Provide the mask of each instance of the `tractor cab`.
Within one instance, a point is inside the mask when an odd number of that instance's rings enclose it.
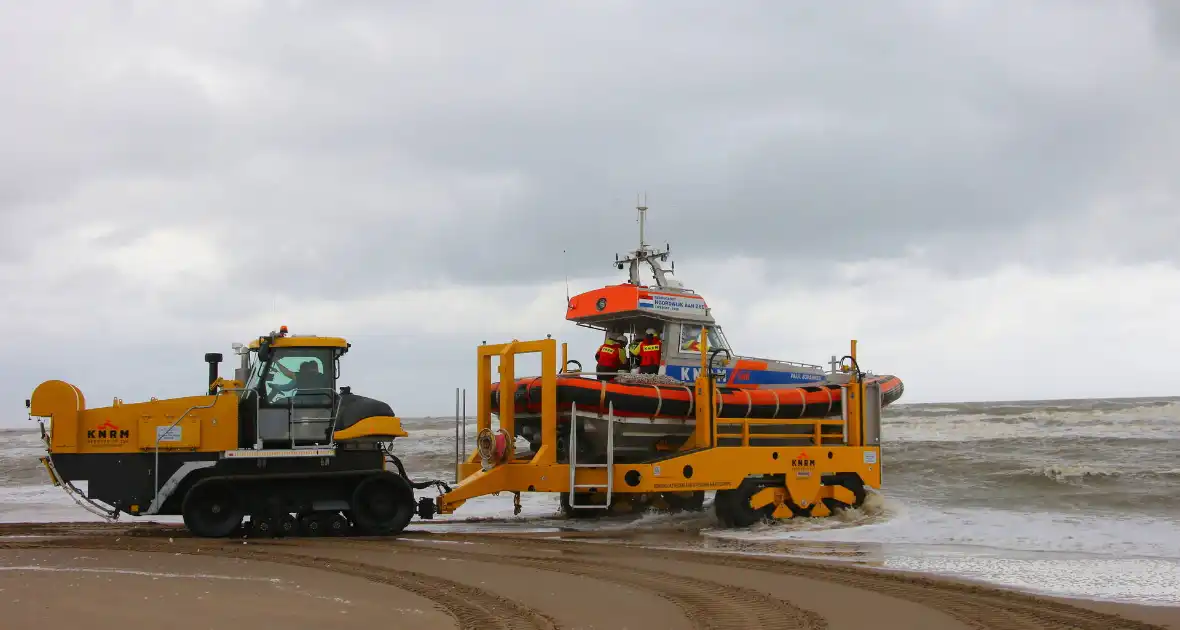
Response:
[[[273,341],[264,337],[251,343],[251,349],[255,350],[258,358],[247,382],[247,387],[251,389],[257,387],[263,406],[284,406],[288,404],[302,408],[318,407],[325,408],[331,405],[340,371],[340,357],[348,351],[349,345],[344,339],[309,336],[288,337],[284,327]]]
[[[333,444],[333,433],[348,427],[350,418],[358,413],[366,417],[374,415],[394,416],[386,403],[351,394],[348,387],[338,388],[341,358],[351,346],[344,338],[307,335],[290,335],[285,325],[278,330],[245,344],[233,344],[240,361],[234,378],[244,386],[239,405],[239,434],[242,447],[267,448],[293,448]]]

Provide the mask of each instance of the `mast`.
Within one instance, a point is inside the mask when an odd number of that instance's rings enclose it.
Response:
[[[645,240],[645,229],[646,213],[648,209],[646,205],[646,194],[642,200],[637,199],[637,206],[639,229],[639,247],[621,259],[616,255],[616,267],[621,270],[625,266],[629,266],[629,284],[638,285],[642,283],[639,275],[640,265],[645,262],[651,269],[658,288],[669,288],[666,276],[668,272],[662,268],[659,261],[667,261],[670,250],[669,244],[662,250],[653,249],[648,246]]]
[[[643,202],[637,202],[640,243],[639,248],[641,251],[646,249],[646,244],[644,238],[644,232],[646,212],[648,208],[646,204],[645,194]]]

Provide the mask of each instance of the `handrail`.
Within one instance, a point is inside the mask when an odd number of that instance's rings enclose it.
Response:
[[[759,357],[747,355],[742,355],[734,354],[732,359],[737,360],[742,359],[756,361],[764,361],[770,363],[777,363],[794,366],[813,368],[823,370],[823,366],[796,361],[792,361],[765,357]]]
[[[650,375],[627,371],[613,372],[581,371],[571,372],[567,371],[558,373],[558,377],[571,376],[588,376],[611,375],[635,375],[652,376]],[[733,368],[719,365],[713,365],[710,370],[716,372]],[[540,379],[541,375],[531,375],[527,376],[517,376],[515,380],[532,379]],[[666,376],[682,383],[692,381],[686,381],[664,374],[656,374],[660,376]],[[797,364],[806,367],[819,367],[803,364]]]
[[[339,399],[334,388],[297,388],[294,394],[286,397],[288,416],[288,436],[293,450],[295,446],[294,426],[295,422],[294,418],[295,400],[296,396],[309,395],[315,395],[307,392],[326,392],[330,400],[331,416],[324,418],[304,418],[298,424],[305,425],[320,423],[331,423],[331,430],[328,446],[334,446],[334,434],[339,412]]]
[[[727,425],[747,424],[753,426],[772,426],[779,425],[806,426],[818,423],[833,425],[843,423],[841,419],[833,417],[808,419],[804,418],[778,419],[768,418],[717,418],[715,423]]]
[[[558,377],[571,376],[588,376],[611,375],[617,375],[621,376],[625,375],[640,376],[654,376],[651,374],[643,374],[636,372],[625,371],[613,372],[596,372],[579,371],[575,372],[562,372],[558,373]],[[528,376],[517,376],[515,380],[534,379],[538,379],[543,377],[540,375],[530,375]],[[668,377],[683,383],[680,379],[675,379],[675,377]],[[667,376],[663,374],[655,374],[655,376]]]
[[[288,403],[287,407],[292,409],[296,396],[312,395],[316,394],[309,394],[306,392],[327,392],[330,397],[336,393],[335,388],[322,387],[320,388],[298,388],[293,391],[300,392],[286,397]]]
[[[846,443],[844,432],[845,421],[840,418],[819,417],[821,418],[799,418],[785,419],[763,418],[714,418],[714,444],[722,448],[726,447],[715,444],[717,439],[740,439],[740,447],[749,447],[751,439],[757,440],[772,439],[808,439],[814,447],[823,447],[823,438],[840,438],[842,443]],[[809,427],[813,430],[804,433],[751,433],[750,428],[753,426]],[[717,429],[723,425],[729,428],[735,426],[740,427],[737,432],[721,432]],[[825,428],[840,426],[840,432],[825,431]]]

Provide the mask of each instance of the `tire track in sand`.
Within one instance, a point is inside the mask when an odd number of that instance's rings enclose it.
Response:
[[[757,590],[656,570],[635,568],[583,557],[573,564],[567,560],[485,553],[465,549],[457,557],[467,560],[556,572],[626,585],[637,590],[647,591],[677,606],[692,626],[704,630],[727,630],[739,628],[760,628],[790,630],[825,630],[828,622],[819,614]],[[332,545],[372,549],[389,547],[388,542],[368,540],[334,540]],[[411,543],[397,546],[398,553],[434,554],[438,549]],[[536,551],[536,546],[522,551]],[[294,545],[280,541],[281,546]]]
[[[846,587],[872,590],[882,594],[914,602],[940,611],[970,627],[991,630],[1165,630],[1160,626],[1014,592],[1001,592],[981,586],[942,583],[914,576],[867,572],[846,567],[810,566],[796,566],[722,558],[708,559],[709,564],[769,572],[808,579],[820,579]]]
[[[1166,630],[1161,626],[1091,610],[1031,594],[988,586],[949,582],[910,575],[880,572],[858,567],[788,558],[766,559],[685,550],[655,549],[634,544],[603,545],[576,540],[542,539],[512,534],[479,534],[449,533],[429,535],[421,541],[438,540],[490,542],[519,547],[524,554],[540,551],[561,552],[579,559],[566,562],[544,559],[527,559],[550,565],[542,568],[566,572],[578,564],[595,564],[589,577],[623,583],[628,573],[639,576],[625,560],[660,560],[730,567],[828,582],[847,587],[871,590],[898,599],[910,601],[947,614],[967,626],[983,630],[1067,629],[1088,630]],[[94,536],[109,528],[99,525],[34,527],[22,526],[4,533],[58,537],[67,539],[0,543],[0,548],[70,547],[87,548],[112,548],[107,538],[84,547],[80,540],[98,541]],[[678,581],[676,590],[659,595],[679,606],[700,627],[709,627],[693,616],[704,614],[694,601],[701,589],[684,593]],[[136,529],[111,533],[143,544],[159,536],[185,536],[181,531]],[[658,590],[658,580],[678,580],[686,577],[659,571],[649,578],[626,582],[646,591]],[[483,612],[465,618],[479,618],[476,626],[440,602],[464,627],[481,627],[495,617]],[[433,600],[445,587],[436,586],[440,578],[430,578],[429,592],[421,594]],[[260,553],[249,557],[265,561],[284,562],[270,554]],[[557,627],[553,621],[541,615],[545,622],[517,627]],[[336,542],[380,544],[377,540],[327,539]],[[182,551],[171,544],[154,550],[169,552]],[[366,565],[369,570],[386,573],[392,570]],[[827,624],[821,619],[813,619],[815,629]],[[490,561],[504,563],[503,556],[494,556]],[[340,565],[340,560],[320,559]],[[519,608],[510,600],[506,605]],[[799,623],[791,627],[810,627]],[[465,599],[455,605],[464,606]]]
[[[922,605],[940,611],[972,628],[985,630],[1167,630],[1161,626],[1063,603],[1029,594],[981,585],[938,581],[919,576],[873,571],[860,567],[851,567],[787,558],[775,560],[688,551],[653,549],[635,545],[625,545],[626,552],[608,545],[568,540],[537,540],[504,536],[494,540],[534,550],[547,547],[590,558],[651,559],[746,569],[812,580],[821,580],[846,587],[869,590]],[[479,540],[479,536],[451,535],[468,540]],[[631,570],[629,565],[616,565],[619,570]]]
[[[458,627],[464,630],[481,630],[491,628],[506,630],[556,630],[560,627],[549,617],[538,611],[480,588],[438,577],[358,562],[277,551],[258,551],[235,545],[216,544],[205,540],[203,545],[165,543],[155,539],[130,539],[126,542],[85,538],[46,541],[14,542],[0,542],[0,549],[79,549],[165,553],[220,557],[259,561],[320,570],[355,577],[405,590],[431,600],[455,619]]]

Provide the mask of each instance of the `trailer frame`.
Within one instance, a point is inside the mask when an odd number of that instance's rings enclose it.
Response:
[[[695,425],[693,433],[677,451],[664,453],[640,463],[614,464],[614,451],[608,447],[605,463],[579,463],[576,459],[576,430],[570,430],[569,462],[558,462],[558,421],[557,376],[565,373],[567,344],[561,344],[562,370],[557,367],[558,342],[551,338],[480,345],[477,350],[476,446],[458,466],[458,485],[435,499],[435,511],[451,515],[469,499],[508,491],[514,494],[518,513],[521,492],[570,493],[571,499],[581,491],[607,496],[606,508],[612,498],[655,493],[718,492],[714,503],[722,523],[741,527],[766,517],[781,519],[801,516],[824,517],[836,510],[859,507],[864,501],[866,488],[879,489],[882,481],[880,443],[881,391],[875,383],[866,384],[856,358],[856,340],[851,341],[851,352],[841,360],[841,370],[849,375],[842,387],[841,433],[832,432],[833,418],[791,419],[726,418],[718,415],[720,398],[707,347],[707,330],[702,330],[700,375],[694,383]],[[493,428],[491,403],[492,359],[497,357],[500,388],[515,382],[516,356],[533,353],[541,354],[541,446],[529,457],[519,457],[514,446],[515,396],[499,395],[498,427]],[[810,425],[810,446],[763,446],[751,444],[751,437],[800,438],[800,434],[751,434],[752,426]],[[571,427],[576,426],[578,413],[571,403]],[[582,509],[600,506],[571,502],[571,506]]]

